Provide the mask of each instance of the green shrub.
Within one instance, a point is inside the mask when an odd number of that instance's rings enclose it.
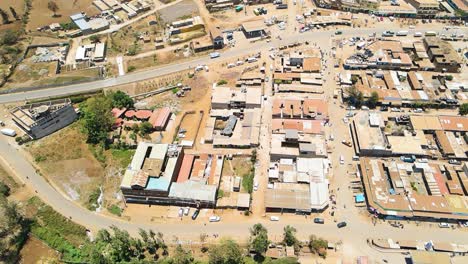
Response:
[[[223,79],[223,80],[218,81],[217,84],[218,85],[223,85],[227,84],[227,81]]]
[[[113,206],[110,206],[107,208],[109,212],[115,215],[120,216],[121,216],[122,212],[122,210],[119,206],[115,205],[111,205]]]
[[[127,72],[132,72],[136,70],[136,67],[132,65],[130,65],[129,67],[128,65]]]

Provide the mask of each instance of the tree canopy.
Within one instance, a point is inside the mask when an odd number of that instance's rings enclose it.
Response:
[[[109,96],[111,99],[112,103],[112,107],[119,108],[129,108],[133,107],[134,103],[132,98],[127,94],[121,91],[117,91],[109,94]]]
[[[103,143],[106,141],[108,132],[111,130],[112,125],[114,121],[113,117],[111,113],[111,102],[108,97],[100,96],[92,97],[88,99],[80,105],[80,107],[82,114],[82,127],[85,133],[86,132],[88,136],[87,141],[93,144]]]
[[[459,110],[459,114],[465,116],[463,115],[467,115],[468,113],[468,103],[462,103],[464,104],[460,105]]]
[[[284,231],[283,235],[284,235],[283,239],[283,243],[287,246],[293,246],[297,245],[298,241],[295,235],[297,231],[295,228],[289,225],[288,225],[284,227]]]
[[[377,92],[375,91],[374,90],[371,94],[370,98],[367,100],[367,104],[370,108],[374,108],[376,107],[379,100],[379,96]]]
[[[259,254],[263,254],[267,251],[269,243],[268,236],[268,232],[267,230],[262,224],[258,223],[253,226],[250,230],[250,248],[254,251]]]
[[[243,259],[242,252],[240,247],[237,243],[230,239],[223,239],[219,245],[212,246],[209,250],[209,264],[236,264],[243,263]]]

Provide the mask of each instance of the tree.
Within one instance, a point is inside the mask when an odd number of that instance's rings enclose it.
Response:
[[[377,92],[375,91],[374,90],[371,94],[370,98],[368,99],[367,103],[370,108],[375,108],[379,100],[379,96]]]
[[[312,253],[317,254],[318,254],[323,257],[327,256],[326,255],[326,250],[328,246],[328,242],[326,240],[319,238],[318,239],[315,235],[311,235],[309,238],[309,242],[308,245]]]
[[[2,196],[7,197],[10,195],[10,191],[11,191],[8,185],[7,186],[4,182],[0,181],[0,195],[4,195]]]
[[[468,113],[468,103],[462,103],[464,104],[460,105],[459,110],[459,114],[465,116],[463,115],[467,115]]]
[[[223,239],[219,245],[212,246],[209,250],[209,264],[234,264],[243,263],[241,249],[237,243],[230,239]]]
[[[146,121],[144,122],[142,122],[139,128],[140,134],[143,137],[151,133],[153,129],[153,128],[152,124]]]
[[[88,134],[87,142],[92,144],[105,143],[108,134],[114,121],[113,117],[111,113],[111,101],[107,97],[101,96],[96,96],[98,97],[93,97],[82,103],[80,108],[82,113],[82,127],[84,132]]]
[[[268,236],[268,232],[267,230],[262,224],[258,223],[253,226],[250,230],[250,248],[258,254],[263,254],[267,251],[269,243]]]
[[[112,102],[112,106],[116,108],[129,108],[133,107],[134,103],[133,99],[127,94],[121,91],[117,91],[109,94],[109,98],[110,97]]]
[[[48,2],[48,6],[47,6],[49,10],[53,12],[53,17],[57,17],[57,14],[56,14],[59,9],[59,8],[56,2],[52,0],[51,0]]]
[[[4,34],[2,36],[1,34],[0,44],[8,45],[12,45],[16,44],[19,38],[19,34],[17,31],[11,30],[6,30]]]
[[[15,19],[18,20],[20,19],[16,12],[16,10],[12,7],[11,6],[9,7],[10,11]]]
[[[19,251],[26,240],[29,232],[29,228],[28,221],[21,215],[19,210],[15,203],[9,202],[5,196],[0,195],[0,261],[7,263],[14,263],[18,262]]]
[[[353,86],[348,89],[349,102],[353,105],[360,107],[363,103],[364,101],[364,97],[362,93],[354,86]]]
[[[179,243],[176,248],[174,254],[174,255],[172,258],[173,261],[171,262],[174,264],[188,264],[192,263],[194,259],[189,251],[185,251]]]
[[[298,242],[297,237],[296,239],[295,235],[297,231],[295,228],[289,225],[288,225],[284,227],[283,239],[283,243],[287,246],[295,246]]]
[[[89,38],[92,43],[96,43],[100,42],[100,36],[98,35],[93,35],[89,37]]]
[[[2,20],[3,24],[7,24],[10,23],[9,18],[8,12],[7,14],[3,9],[0,9],[0,15],[2,18]]]

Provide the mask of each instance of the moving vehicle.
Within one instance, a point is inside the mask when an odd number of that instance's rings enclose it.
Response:
[[[339,222],[337,225],[338,228],[342,228],[347,226],[347,223],[343,221],[344,222]]]
[[[191,220],[195,220],[198,216],[200,212],[200,209],[196,209],[191,218],[193,219]]]
[[[403,31],[398,31],[396,34],[396,36],[407,36],[408,35],[408,31],[402,30]]]
[[[340,155],[340,164],[342,164],[343,166],[344,162],[344,156],[342,155]]]
[[[411,163],[415,161],[416,161],[416,157],[413,155],[409,156],[401,156],[400,159],[405,162]]]
[[[218,216],[212,216],[209,218],[209,222],[218,222],[222,219]]]
[[[220,57],[220,53],[218,52],[213,52],[209,54],[210,58],[212,59]]]
[[[385,31],[382,33],[382,37],[391,37],[395,35],[396,34],[392,31]]]
[[[12,129],[7,128],[3,128],[5,129],[0,130],[0,132],[4,135],[12,137],[16,136],[16,131]]]
[[[280,220],[278,216],[271,216],[270,219],[270,221],[279,221]]]
[[[324,219],[322,218],[314,218],[314,223],[319,224],[324,224]]]

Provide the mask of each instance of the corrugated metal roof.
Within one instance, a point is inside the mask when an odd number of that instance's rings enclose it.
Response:
[[[189,180],[183,183],[173,183],[169,195],[169,197],[184,199],[200,200],[205,201],[215,202],[216,198],[216,193],[217,187],[213,185],[206,185],[199,182]]]

